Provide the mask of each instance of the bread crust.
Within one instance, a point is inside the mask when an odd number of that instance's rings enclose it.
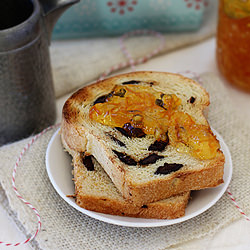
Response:
[[[179,171],[171,174],[171,178],[167,177],[156,180],[149,181],[140,185],[134,183],[128,176],[124,165],[112,152],[108,145],[100,138],[96,134],[94,130],[88,129],[82,125],[83,121],[81,117],[81,108],[92,102],[99,96],[109,93],[115,85],[122,82],[134,80],[149,81],[155,80],[154,84],[158,87],[168,90],[168,86],[165,80],[169,80],[187,84],[187,89],[196,87],[199,92],[198,100],[198,108],[194,105],[201,118],[200,122],[208,126],[208,122],[203,114],[204,110],[209,104],[209,95],[199,84],[192,80],[176,74],[159,72],[134,72],[113,77],[87,86],[79,90],[70,97],[66,102],[63,108],[61,131],[68,146],[72,149],[79,152],[89,152],[98,160],[112,180],[117,188],[126,200],[139,206],[164,199],[171,196],[190,190],[197,190],[210,187],[215,187],[223,182],[223,175],[225,158],[221,151],[218,152],[216,158],[205,162],[203,168],[199,170]]]
[[[185,216],[185,209],[188,203],[188,194],[185,194],[182,201],[176,202],[170,202],[166,204],[162,202],[157,202],[151,203],[145,206],[139,207],[134,207],[131,203],[127,202],[122,202],[117,200],[113,200],[106,198],[100,199],[99,197],[91,196],[86,196],[76,193],[76,202],[79,206],[88,210],[108,214],[116,215],[121,216],[125,216],[138,218],[159,219],[174,219]]]

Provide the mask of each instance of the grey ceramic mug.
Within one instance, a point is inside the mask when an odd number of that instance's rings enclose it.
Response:
[[[66,8],[78,0],[1,0],[0,3],[0,145],[21,139],[30,135],[30,134],[39,132],[46,127],[54,123],[56,115],[55,100],[51,69],[49,50],[50,38],[53,27],[59,17]]]

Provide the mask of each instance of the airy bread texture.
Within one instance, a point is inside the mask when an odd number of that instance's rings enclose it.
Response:
[[[63,108],[61,131],[65,141],[69,148],[77,152],[85,152],[85,154],[93,155],[104,169],[116,187],[125,199],[137,206],[141,206],[153,202],[165,199],[171,196],[191,190],[197,190],[210,187],[215,187],[223,182],[223,174],[225,158],[222,152],[218,150],[215,157],[203,160],[192,156],[190,154],[178,152],[176,148],[170,144],[162,152],[156,152],[160,158],[155,162],[143,166],[139,164],[135,165],[127,164],[121,161],[116,152],[132,157],[137,162],[151,155],[155,151],[149,151],[149,147],[155,140],[154,136],[148,135],[142,138],[133,137],[129,138],[125,136],[118,130],[113,127],[107,126],[94,121],[89,118],[89,111],[98,97],[105,95],[111,92],[115,85],[121,85],[125,82],[136,81],[140,84],[144,85],[150,84],[151,89],[166,94],[174,94],[180,99],[182,104],[177,109],[188,114],[194,119],[197,124],[209,125],[203,113],[205,108],[209,105],[209,95],[199,84],[192,80],[176,74],[157,72],[135,72],[127,74],[119,75],[90,85],[79,90],[70,97],[66,102]],[[181,168],[168,174],[155,174],[158,168],[165,164],[183,164]]]
[[[143,218],[166,219],[173,219],[181,217],[185,215],[185,209],[188,203],[190,195],[190,192],[186,192],[182,194],[171,197],[167,199],[141,206],[137,206],[125,200],[118,191],[106,173],[94,157],[91,157],[95,169],[88,170],[83,163],[84,153],[77,152],[70,149],[62,138],[62,142],[66,150],[70,153],[73,158],[72,162],[73,168],[73,174],[74,178],[76,202],[79,206],[92,211],[115,215],[124,216]]]

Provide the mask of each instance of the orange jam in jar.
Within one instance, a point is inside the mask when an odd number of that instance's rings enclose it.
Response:
[[[250,92],[250,23],[250,0],[220,0],[218,25],[217,32],[217,61],[219,69],[222,74],[228,82],[235,86],[248,92]]]
[[[164,141],[168,139],[170,144],[176,147],[179,152],[189,153],[195,157],[202,159],[210,159],[215,157],[217,152],[219,149],[219,143],[208,126],[195,123],[194,119],[187,113],[180,111],[179,107],[180,107],[183,101],[174,94],[164,94],[155,90],[148,85],[116,85],[111,93],[97,99],[102,100],[103,101],[96,101],[89,111],[89,118],[104,125],[126,129],[130,129],[130,131],[137,131],[136,134],[131,133],[130,135],[136,137],[141,137],[145,135],[153,135],[158,140]]]

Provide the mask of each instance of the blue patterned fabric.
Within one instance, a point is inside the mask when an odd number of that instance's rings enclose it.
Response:
[[[205,8],[209,0],[82,0],[73,6],[63,14],[56,25],[53,32],[53,38],[56,39],[61,38],[65,39],[70,38],[75,38],[95,36],[102,36],[119,35],[125,32],[138,29],[149,29],[164,32],[177,32],[194,30],[199,28],[201,24]]]

